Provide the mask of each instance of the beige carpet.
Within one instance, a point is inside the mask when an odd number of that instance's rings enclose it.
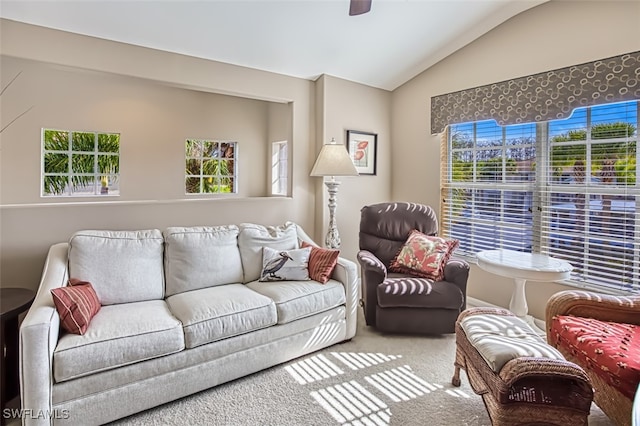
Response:
[[[432,337],[416,337],[381,334],[365,326],[361,316],[357,333],[352,340],[293,361],[162,406],[119,421],[117,425],[270,425],[274,426],[299,425],[333,426],[338,425],[458,425],[473,426],[490,425],[482,400],[470,388],[466,375],[462,373],[462,386],[458,388],[451,385],[455,347],[454,336]],[[594,404],[588,425],[607,426],[613,424]]]

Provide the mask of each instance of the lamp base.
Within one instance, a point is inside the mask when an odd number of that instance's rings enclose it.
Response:
[[[337,206],[337,197],[336,197],[340,183],[332,179],[332,180],[324,182],[327,187],[329,194],[328,204],[329,210],[329,226],[327,234],[325,238],[325,246],[328,248],[335,249],[339,248],[341,244],[335,213]]]

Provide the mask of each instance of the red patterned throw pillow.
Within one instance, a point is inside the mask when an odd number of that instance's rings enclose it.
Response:
[[[439,281],[444,278],[444,269],[453,252],[459,246],[459,241],[454,239],[448,239],[424,234],[417,230],[413,230],[395,258],[390,265],[390,271],[403,273]]]
[[[302,240],[301,247],[311,247],[311,252],[308,266],[310,278],[323,284],[325,284],[329,279],[337,263],[340,251],[335,249],[326,249],[314,246]]]
[[[54,288],[51,291],[56,309],[60,316],[62,327],[68,332],[81,335],[85,333],[91,320],[100,309],[101,305],[96,293],[92,286],[89,282],[71,279],[68,286],[64,287]]]

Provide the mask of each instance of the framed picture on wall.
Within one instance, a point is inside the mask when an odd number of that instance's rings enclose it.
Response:
[[[347,140],[346,147],[352,160],[360,175],[376,175],[377,134],[351,130],[347,130]]]

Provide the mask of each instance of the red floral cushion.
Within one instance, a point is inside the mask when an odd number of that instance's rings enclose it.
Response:
[[[61,320],[62,327],[68,332],[81,335],[85,333],[89,325],[91,320],[100,309],[101,305],[99,300],[92,286],[89,282],[71,279],[68,286],[64,287],[55,288],[51,290],[54,303]]]
[[[552,321],[551,328],[552,336],[558,344],[566,349],[574,356],[582,361],[582,365],[591,370],[617,389],[628,398],[632,399],[640,381],[640,327],[636,325],[601,321],[589,318],[566,316],[555,316]]]
[[[310,244],[305,241],[303,241],[301,245],[302,248],[311,247],[311,251],[308,266],[310,278],[323,284],[325,284],[329,279],[337,263],[340,251],[335,249],[324,249]]]
[[[454,239],[448,239],[435,236],[430,236],[422,233],[417,230],[413,230],[399,252],[395,259],[391,262],[389,270],[393,272],[399,272],[440,281],[444,279],[444,269],[453,252],[459,246],[459,241]]]

